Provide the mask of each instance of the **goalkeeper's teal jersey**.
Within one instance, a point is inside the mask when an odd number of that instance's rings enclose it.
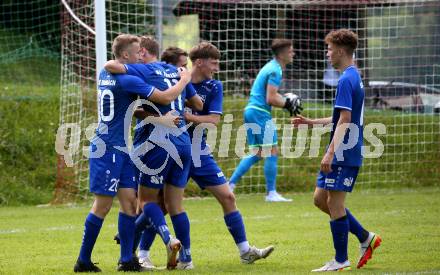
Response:
[[[250,98],[246,109],[254,109],[269,113],[271,113],[271,106],[267,103],[266,99],[267,93],[267,85],[269,84],[278,88],[281,84],[282,76],[282,68],[276,59],[272,59],[260,70],[253,84],[251,89]]]

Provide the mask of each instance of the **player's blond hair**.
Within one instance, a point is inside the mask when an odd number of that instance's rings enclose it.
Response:
[[[114,40],[112,46],[112,52],[116,59],[122,57],[122,53],[128,49],[133,43],[138,43],[141,41],[140,40],[137,36],[129,34],[119,34]]]
[[[348,29],[339,29],[337,30],[332,31],[325,37],[325,41],[327,44],[331,43],[339,47],[340,47],[344,48],[347,54],[347,55],[352,56],[358,44],[358,35],[356,34],[352,31]]]

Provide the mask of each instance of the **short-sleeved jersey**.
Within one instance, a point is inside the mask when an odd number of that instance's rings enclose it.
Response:
[[[180,79],[178,71],[175,66],[162,62],[152,62],[154,63],[142,64],[129,64],[125,65],[127,72],[127,74],[137,76],[139,77],[147,83],[162,91],[166,90],[176,84]],[[188,85],[182,92],[175,101],[168,105],[163,105],[155,103],[151,103],[156,107],[154,108],[144,106],[145,110],[152,113],[157,113],[157,109],[162,116],[172,110],[177,111],[181,117],[183,117],[185,99],[188,99],[195,95],[196,93],[192,85]],[[170,137],[170,140],[175,144],[186,145],[190,144],[190,139],[187,131],[175,130],[168,129],[173,133]],[[151,128],[144,129],[139,129],[139,133],[135,133],[135,140],[137,144],[146,140],[147,140],[152,132]],[[180,123],[178,126],[180,128],[184,127],[186,123],[182,118]],[[157,124],[156,128],[159,127],[166,128]]]
[[[347,110],[351,112],[351,123],[359,129],[359,135],[356,144],[350,149],[343,150],[343,155],[344,159],[337,161],[336,154],[332,164],[344,166],[360,167],[362,164],[362,158],[363,132],[364,95],[364,90],[362,81],[359,71],[353,66],[349,66],[342,74],[339,79],[336,94],[332,118],[333,127],[330,138],[330,142],[332,140],[340,115],[341,110]],[[347,144],[350,130],[348,130],[344,137],[344,143]]]
[[[277,59],[273,59],[265,65],[259,72],[252,86],[250,94],[250,98],[248,104],[246,108],[250,108],[259,109],[271,113],[271,106],[267,102],[267,85],[269,84],[276,87],[280,87],[282,79],[282,68],[280,64],[275,60]]]
[[[223,111],[222,105],[223,103],[223,89],[222,84],[220,81],[212,79],[204,80],[199,83],[191,83],[196,91],[197,95],[199,95],[203,102],[204,103],[202,111],[193,111],[197,115],[204,115],[215,114],[222,115]],[[203,150],[206,146],[206,131],[202,138],[201,149]],[[192,140],[193,135],[194,127],[190,127],[188,131]]]
[[[129,107],[137,97],[138,95],[147,98],[154,92],[154,86],[146,84],[143,80],[138,77],[127,75],[114,75],[102,69],[98,81],[98,111],[99,121],[95,136],[91,142],[96,143],[98,138],[102,139],[105,142],[106,146],[119,146],[124,147],[126,146],[124,133],[128,134],[129,128],[125,129],[124,121],[126,113]]]

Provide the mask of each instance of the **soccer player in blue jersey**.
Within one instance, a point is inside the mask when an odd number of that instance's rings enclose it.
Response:
[[[250,246],[247,240],[245,228],[242,217],[236,206],[235,200],[235,196],[229,188],[223,173],[212,156],[206,143],[206,132],[195,130],[196,125],[203,123],[207,123],[217,125],[220,121],[220,117],[222,113],[223,93],[222,85],[220,81],[213,79],[213,74],[217,72],[219,68],[220,53],[216,47],[210,43],[206,42],[202,42],[191,50],[189,55],[193,65],[192,78],[192,84],[204,102],[203,110],[199,111],[186,112],[185,117],[188,123],[193,121],[194,125],[188,129],[190,135],[192,139],[192,149],[193,159],[189,175],[197,184],[201,189],[205,189],[212,193],[219,202],[223,209],[225,223],[233,238],[238,248],[242,262],[248,264],[252,263],[259,259],[266,258],[273,250],[272,246],[262,249]],[[156,234],[150,230],[145,230],[143,236],[140,246],[140,252],[139,257],[145,267],[153,267],[149,255],[149,250]],[[181,49],[174,47],[169,47],[162,55],[162,60],[177,65],[184,65],[187,53]],[[193,269],[192,263],[187,263],[179,262],[177,269]],[[195,131],[197,136],[193,137]]]
[[[136,221],[136,246],[141,234],[147,225],[152,225],[155,230],[161,237],[167,248],[168,255],[167,268],[174,269],[177,265],[176,255],[182,246],[182,252],[179,261],[184,262],[191,262],[190,243],[190,226],[188,217],[182,205],[183,194],[187,181],[191,158],[191,145],[188,133],[185,129],[186,125],[185,120],[181,119],[177,129],[157,125],[142,135],[143,143],[134,151],[143,152],[141,158],[143,165],[139,182],[138,195],[143,212]],[[125,73],[138,76],[148,83],[161,89],[170,87],[178,82],[178,71],[176,67],[165,63],[151,60],[151,55],[158,57],[158,45],[156,51],[149,51],[144,62],[152,62],[147,64],[133,64],[123,65],[116,61],[108,61],[105,68],[114,73]],[[158,112],[159,116],[172,110],[177,112],[183,119],[183,111],[185,99],[200,108],[203,104],[190,84],[175,101],[167,105],[156,104],[151,108],[145,110],[150,113]],[[171,218],[177,239],[172,237],[166,224],[163,213],[157,201],[159,190],[163,188],[165,204]]]
[[[335,258],[327,263],[322,267],[312,271],[316,272],[346,270],[351,268],[347,253],[348,239],[348,232],[354,233],[360,242],[360,257],[356,268],[361,268],[372,256],[373,251],[380,245],[381,239],[379,235],[365,230],[357,220],[345,206],[345,200],[347,192],[352,192],[362,161],[363,127],[364,97],[364,89],[360,74],[353,62],[353,54],[357,46],[358,38],[356,34],[347,29],[340,29],[329,33],[325,38],[328,48],[327,56],[334,68],[341,72],[337,87],[332,117],[316,119],[311,119],[300,116],[292,119],[292,123],[296,126],[303,124],[311,125],[316,124],[326,125],[332,123],[332,131],[330,137],[330,143],[322,160],[320,170],[317,179],[317,184],[314,195],[314,203],[322,211],[331,217],[330,226],[333,238],[333,242],[336,253]]]
[[[266,181],[266,202],[292,201],[281,196],[276,190],[277,163],[278,157],[277,138],[276,127],[272,119],[271,111],[273,107],[277,107],[284,108],[295,114],[298,110],[296,103],[278,93],[282,79],[282,72],[286,65],[293,61],[294,53],[291,40],[281,39],[275,39],[272,43],[271,49],[274,54],[274,58],[263,67],[259,72],[252,86],[249,100],[244,112],[244,122],[258,125],[261,131],[254,134],[251,128],[247,130],[247,139],[248,145],[252,151],[250,155],[243,158],[229,180],[230,188],[233,190],[240,179],[252,166],[262,159],[262,148],[270,149],[270,156],[265,158],[264,169],[264,173]]]
[[[132,256],[132,252],[136,204],[134,173],[132,163],[128,155],[117,148],[126,146],[124,137],[127,131],[124,120],[126,112],[137,96],[141,95],[151,100],[165,102],[164,98],[176,98],[190,80],[189,72],[182,73],[182,78],[177,85],[163,92],[146,83],[137,77],[126,75],[113,75],[104,70],[100,74],[98,84],[99,110],[98,108],[99,121],[95,137],[91,140],[90,151],[90,190],[96,197],[92,208],[86,219],[83,239],[79,257],[74,267],[74,272],[99,272],[100,270],[91,260],[91,254],[104,219],[111,207],[114,196],[118,196],[121,208],[119,215],[118,227],[121,241],[121,253],[118,270],[125,271],[141,271],[141,266]],[[132,35],[119,35],[115,40],[112,47],[113,52],[118,61],[122,63],[131,63],[139,61],[139,38]]]

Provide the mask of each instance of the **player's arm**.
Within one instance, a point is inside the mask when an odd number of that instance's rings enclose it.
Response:
[[[327,150],[321,162],[321,170],[325,173],[331,172],[331,165],[333,161],[335,152],[337,151],[344,138],[346,132],[348,128],[351,121],[352,101],[352,94],[353,90],[352,85],[349,79],[343,79],[338,82],[337,93],[335,101],[335,108],[339,110],[340,113],[333,137]]]
[[[185,120],[188,122],[192,122],[196,124],[206,123],[210,123],[216,125],[220,122],[220,114],[216,114],[200,115],[196,115],[186,112],[185,115]]]
[[[149,100],[162,105],[167,105],[174,101],[182,92],[188,84],[189,85],[190,85],[191,75],[191,71],[189,70],[183,69],[179,69],[180,80],[174,85],[166,90],[165,91],[161,91],[157,89],[150,95]],[[201,103],[202,105],[202,109],[203,107],[203,103]]]
[[[195,89],[191,83],[189,83],[186,88],[186,100],[185,105],[190,108],[197,111],[201,111],[203,110],[203,106],[204,104],[200,97],[201,96],[198,96]]]
[[[297,116],[291,119],[291,124],[296,128],[300,125],[312,125],[317,124],[324,125],[324,126],[329,124],[332,123],[332,117],[329,117],[312,119],[299,115],[297,115]]]
[[[162,116],[155,115],[146,111],[141,107],[138,107],[134,112],[134,116],[139,119],[145,120],[150,123],[155,124],[157,123],[170,127],[178,126],[180,118],[178,115],[173,114],[173,112],[171,111]]]
[[[285,106],[286,100],[283,96],[278,93],[279,87],[269,84],[268,84],[266,88],[267,93],[266,94],[266,100],[269,105],[276,107],[280,107],[281,108]]]
[[[266,90],[266,102],[270,105],[276,107],[284,108],[289,111],[291,115],[296,115],[300,113],[298,109],[300,102],[299,100],[293,101],[291,98],[285,97],[278,93],[281,84],[282,76],[281,71],[274,71],[270,73],[267,81]]]
[[[199,111],[203,110],[203,102],[199,96],[197,95],[195,95],[187,99],[187,103],[190,108],[194,110]]]
[[[104,68],[107,71],[113,74],[125,74],[126,72],[126,70],[125,65],[116,60],[110,60],[105,63]]]
[[[185,69],[179,70],[180,80],[176,84],[164,91],[158,89],[154,89],[152,93],[151,93],[146,97],[151,101],[163,105],[167,105],[174,101],[180,94],[186,86],[191,80],[191,71]],[[123,74],[127,73],[127,67],[123,64],[116,60],[107,61],[104,67],[108,72],[116,74]],[[131,91],[126,90],[130,93]]]
[[[335,134],[334,132],[333,138],[327,150],[328,153],[334,154],[337,149],[338,149],[344,138],[346,132],[348,128],[351,121],[351,111],[342,109],[344,110],[340,110],[340,116],[335,129]]]
[[[343,141],[346,132],[348,128],[351,121],[351,111],[342,109],[340,111],[340,116],[336,126],[334,134],[326,153],[323,158],[321,162],[321,169],[324,173],[328,173],[332,171],[331,169],[331,165],[333,161],[334,155],[340,145]]]
[[[185,119],[190,122],[197,124],[204,123],[210,123],[216,125],[220,122],[220,118],[223,111],[222,107],[223,99],[223,88],[221,82],[219,82],[215,85],[215,89],[210,94],[211,99],[209,105],[205,106],[209,114],[205,115],[196,115],[189,113],[185,113]]]

